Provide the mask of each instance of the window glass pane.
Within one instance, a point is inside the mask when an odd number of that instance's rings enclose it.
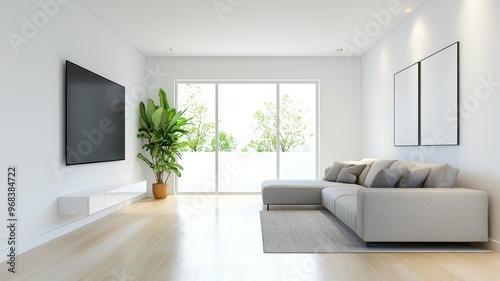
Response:
[[[316,83],[306,84],[292,84],[280,84],[280,115],[280,179],[316,178]]]
[[[219,156],[219,192],[252,192],[259,191],[263,180],[276,178],[276,84],[220,84],[218,97],[219,105],[219,145],[220,149]]]
[[[178,178],[178,192],[215,192],[215,148],[212,143],[215,143],[215,84],[178,84],[178,102],[180,111],[186,109],[184,116],[191,119],[187,135],[183,140],[190,144],[182,154],[182,158],[179,162],[185,168],[182,172],[182,177]]]

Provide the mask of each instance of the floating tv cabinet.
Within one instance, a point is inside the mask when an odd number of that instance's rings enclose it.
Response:
[[[99,187],[75,193],[62,196],[58,198],[58,213],[61,215],[90,215],[118,204],[129,204],[137,202],[145,197],[147,185],[146,180],[136,182],[113,185]]]

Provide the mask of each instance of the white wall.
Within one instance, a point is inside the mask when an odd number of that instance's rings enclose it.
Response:
[[[498,143],[500,143],[500,130],[496,124],[500,117],[500,38],[498,34],[500,2],[495,0],[429,0],[411,16],[362,57],[362,156],[369,157],[392,158],[433,162],[447,162],[461,169],[456,185],[488,191],[490,199],[489,203],[490,239],[494,240],[488,246],[496,249],[500,249],[500,183],[500,173],[498,173]],[[460,41],[460,102],[460,145],[448,147],[416,147],[398,148],[393,146],[393,74],[456,41]]]
[[[248,58],[195,58],[166,58],[146,58],[146,65],[152,69],[160,69],[162,73],[168,73],[168,77],[159,85],[168,92],[170,101],[174,102],[174,80],[179,79],[320,79],[320,171],[331,164],[335,160],[342,160],[359,159],[360,153],[360,58],[347,59],[341,58]],[[158,99],[157,90],[148,92],[149,96],[156,101]],[[152,173],[148,172],[149,183],[153,180]]]
[[[105,185],[129,182],[146,178],[144,166],[135,157],[141,145],[136,137],[137,127],[137,100],[144,98],[145,57],[106,25],[77,0],[31,0],[27,1],[3,1],[0,5],[0,33],[3,37],[0,41],[0,96],[2,128],[0,142],[0,180],[3,184],[0,190],[0,211],[2,220],[6,217],[6,199],[7,165],[18,165],[18,187],[17,214],[19,218],[17,238],[23,251],[64,233],[62,229],[77,221],[85,223],[88,219],[77,216],[59,216],[57,210],[57,200],[59,196]],[[65,60],[70,60],[126,87],[127,106],[126,127],[126,161],[65,167],[64,160],[64,113]],[[3,226],[0,230],[1,249],[7,249],[5,238],[7,229]],[[19,44],[12,44],[9,38],[16,34]],[[43,7],[40,3],[49,3]]]

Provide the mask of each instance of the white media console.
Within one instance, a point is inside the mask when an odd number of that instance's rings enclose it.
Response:
[[[146,196],[147,180],[115,185],[104,186],[58,197],[58,213],[61,215],[90,215],[108,208],[121,203],[132,203],[140,200]]]

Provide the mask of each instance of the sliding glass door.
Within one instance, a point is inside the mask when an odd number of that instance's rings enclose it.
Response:
[[[186,140],[190,145],[182,155],[181,165],[185,168],[177,183],[177,192],[230,193],[259,192],[262,181],[269,179],[315,178],[317,169],[317,109],[318,83],[297,81],[289,82],[234,82],[209,82],[177,81],[176,86],[178,108],[187,110],[184,116],[192,118]]]

